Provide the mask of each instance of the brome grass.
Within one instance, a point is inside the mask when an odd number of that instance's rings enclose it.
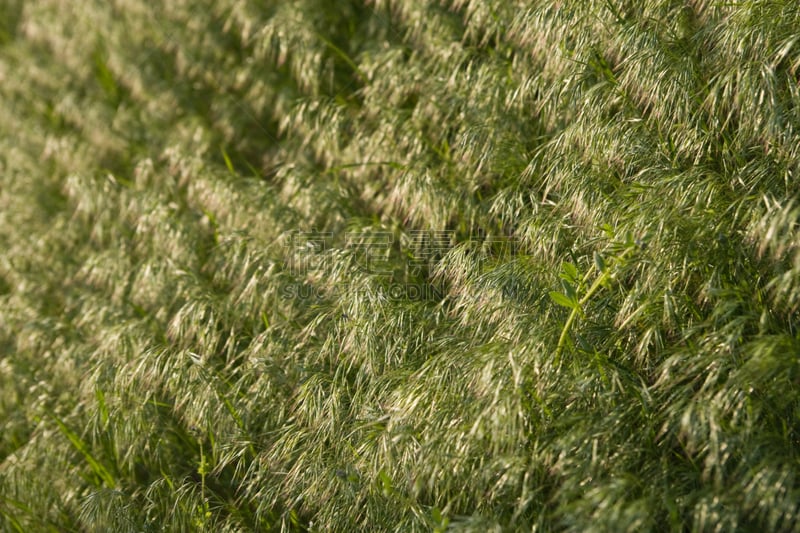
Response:
[[[5,0],[0,12],[0,531],[559,531],[800,531],[800,336],[800,269],[798,181],[800,164],[800,8],[795,1],[622,1],[322,0],[192,2]]]

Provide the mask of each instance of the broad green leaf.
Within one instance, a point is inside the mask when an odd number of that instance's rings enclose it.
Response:
[[[574,264],[567,262],[562,265],[562,271],[560,275],[561,279],[562,279],[573,284],[577,283],[579,279],[579,274],[578,270]]]
[[[550,298],[557,304],[571,309],[577,309],[577,301],[574,300],[563,294],[556,291],[551,291],[549,294]]]

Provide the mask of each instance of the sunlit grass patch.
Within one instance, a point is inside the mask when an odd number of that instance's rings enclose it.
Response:
[[[0,6],[0,529],[12,531],[530,530],[611,531],[782,531],[798,529],[798,309],[800,303],[797,182],[800,162],[800,10],[795,2],[671,2],[345,1],[116,3],[37,1]]]

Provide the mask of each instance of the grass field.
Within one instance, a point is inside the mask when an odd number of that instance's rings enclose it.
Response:
[[[800,4],[793,0],[564,0],[559,2],[500,0],[169,0],[0,0],[0,532],[237,531],[800,531]]]

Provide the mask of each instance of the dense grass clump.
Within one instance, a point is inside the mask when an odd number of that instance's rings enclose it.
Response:
[[[0,531],[445,531],[800,531],[800,73],[800,3],[784,1],[588,1],[430,0],[118,1],[4,0],[0,13]]]

